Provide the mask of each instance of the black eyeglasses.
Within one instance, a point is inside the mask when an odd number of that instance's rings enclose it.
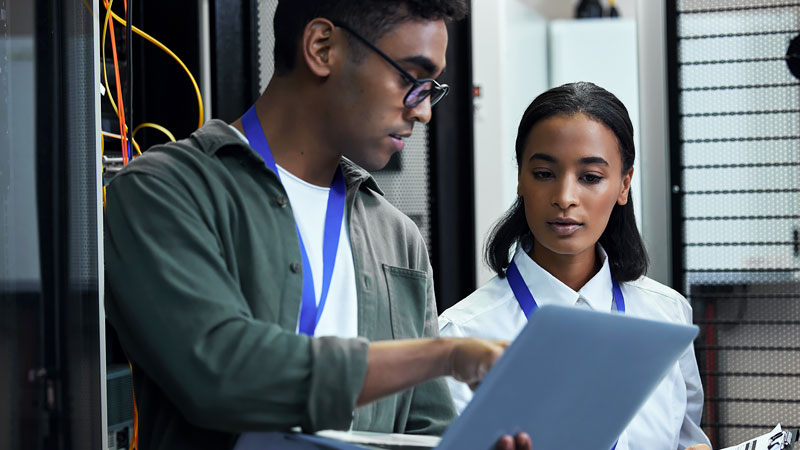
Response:
[[[448,84],[441,84],[435,80],[430,78],[422,79],[417,79],[386,54],[368,40],[345,24],[333,22],[334,26],[344,29],[382,57],[401,73],[412,85],[405,97],[403,103],[406,108],[412,108],[417,106],[428,97],[430,97],[430,103],[432,107],[446,96],[450,90]]]

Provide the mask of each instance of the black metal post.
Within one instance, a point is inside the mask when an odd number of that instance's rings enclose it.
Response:
[[[211,30],[212,92],[211,97],[214,110],[214,117],[230,122],[241,116],[259,95],[259,73],[257,45],[257,0],[213,0],[211,4]]]
[[[678,12],[676,0],[668,0],[666,4],[666,29],[668,97],[667,95],[669,132],[670,178],[671,206],[671,228],[672,272],[673,288],[687,296],[685,267],[684,229],[683,211],[684,197],[682,190],[683,183],[681,143],[681,119],[679,66]]]
[[[471,24],[469,18],[448,25],[447,71],[441,79],[453,89],[449,96],[434,108],[434,117],[429,126],[431,155],[430,162],[431,210],[433,214],[432,239],[434,246],[432,258],[438,307],[440,312],[464,298],[476,288],[475,251],[474,189],[474,150]]]

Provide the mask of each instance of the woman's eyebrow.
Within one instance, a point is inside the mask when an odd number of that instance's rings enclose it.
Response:
[[[598,164],[609,166],[609,164],[604,158],[595,156],[593,157],[586,157],[582,158],[578,161],[581,165]],[[551,163],[557,163],[558,159],[551,155],[543,153],[534,153],[530,158],[530,160],[539,160]]]
[[[601,157],[584,157],[586,158],[581,158],[579,162],[584,165],[593,164],[600,164],[602,165],[609,166],[608,162],[606,160]]]
[[[557,159],[553,156],[548,154],[540,153],[534,153],[530,158],[529,160],[541,160],[546,162],[555,163],[557,162]]]

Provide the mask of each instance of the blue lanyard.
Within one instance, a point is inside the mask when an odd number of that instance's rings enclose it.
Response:
[[[538,306],[532,294],[528,288],[514,261],[511,261],[507,270],[506,274],[508,282],[522,310],[527,318],[538,308]],[[612,277],[613,297],[617,312],[625,313],[625,305],[624,298],[619,285]]]
[[[296,224],[298,238],[302,255],[303,271],[303,277],[302,300],[299,323],[299,332],[304,334],[313,336],[317,325],[323,312],[329,290],[337,254],[345,205],[346,187],[341,169],[337,168],[329,193],[325,218],[323,242],[323,270],[322,289],[318,307],[317,305],[312,271],[309,259],[299,229]],[[280,178],[279,171],[253,105],[242,118],[242,125],[252,148],[261,156],[268,167]]]
[[[514,261],[512,260],[507,270],[506,274],[508,282],[522,310],[527,318],[538,308],[538,306],[532,294],[528,288]],[[624,298],[619,285],[612,276],[613,296],[617,311],[623,313],[625,312],[625,307]],[[611,449],[615,450],[618,440]]]

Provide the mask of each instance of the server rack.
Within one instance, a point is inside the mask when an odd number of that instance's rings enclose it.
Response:
[[[96,91],[98,81],[95,60],[96,37],[94,24],[96,11],[80,0],[23,2],[3,0],[0,4],[0,46],[7,50],[9,22],[30,17],[31,26],[25,39],[30,39],[32,50],[28,80],[21,80],[14,67],[20,59],[7,53],[0,60],[0,86],[3,102],[3,126],[18,121],[14,129],[5,129],[1,141],[16,148],[5,148],[0,153],[2,180],[25,188],[25,196],[33,192],[31,204],[20,204],[6,197],[8,185],[2,186],[3,239],[30,241],[36,264],[35,277],[21,284],[13,273],[20,256],[6,253],[8,246],[2,244],[0,277],[0,314],[4,338],[0,361],[6,382],[0,416],[10,419],[1,424],[0,447],[12,449],[101,449],[104,445],[102,410],[103,347],[101,282],[101,248],[99,228],[99,121]],[[19,227],[4,220],[26,215],[29,206],[32,210],[29,227]],[[30,84],[31,92],[11,108],[4,101],[25,95]],[[26,134],[29,127],[31,134],[15,141],[14,133]],[[18,117],[29,117],[29,123],[21,126]]]

